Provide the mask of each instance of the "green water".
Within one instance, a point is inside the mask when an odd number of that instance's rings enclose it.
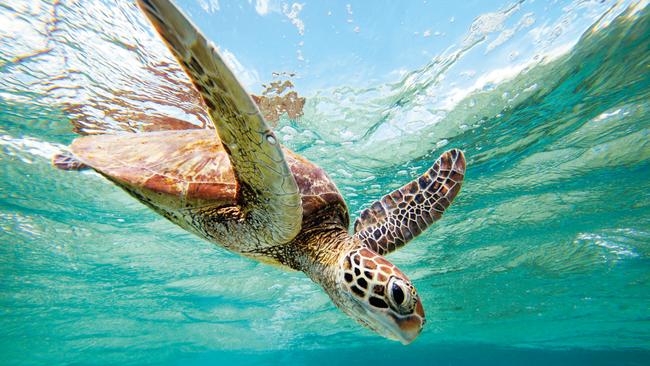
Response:
[[[283,271],[226,252],[175,227],[96,174],[57,171],[49,165],[49,156],[74,138],[69,113],[55,101],[79,98],[73,77],[62,83],[39,84],[35,81],[49,77],[60,55],[53,51],[18,60],[12,52],[22,45],[2,42],[0,110],[0,364],[152,364],[289,363],[349,364],[363,361],[374,364],[416,363],[429,364],[649,364],[650,356],[650,14],[645,3],[613,7],[583,32],[574,46],[476,82],[473,88],[459,89],[452,105],[446,107],[437,91],[443,80],[482,39],[467,37],[459,47],[387,84],[317,90],[307,96],[304,116],[295,122],[284,118],[276,129],[286,145],[327,169],[345,197],[353,217],[373,201],[422,173],[445,148],[463,148],[469,164],[462,192],[440,222],[390,258],[415,282],[428,315],[424,333],[409,348],[380,338],[356,324],[335,308],[323,291],[301,273]],[[100,76],[80,72],[92,93],[102,95]],[[74,12],[74,7],[60,7],[59,13]],[[105,129],[120,129],[109,121]]]

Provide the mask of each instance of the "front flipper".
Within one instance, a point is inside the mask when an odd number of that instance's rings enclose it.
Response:
[[[431,224],[439,219],[460,190],[464,177],[466,164],[463,153],[457,149],[453,149],[442,154],[430,169],[418,178],[395,191],[385,196],[363,211],[355,223],[355,237],[375,252],[384,255],[402,246],[428,228]]]
[[[153,24],[202,96],[222,143],[229,156],[239,187],[240,194],[238,198],[240,213],[224,229],[224,235],[233,235],[241,230],[253,230],[257,243],[247,250],[254,251],[261,248],[285,243],[291,240],[301,229],[302,213],[301,198],[295,181],[286,162],[278,140],[264,120],[256,105],[225,63],[215,48],[183,14],[168,0],[138,0],[138,4]]]

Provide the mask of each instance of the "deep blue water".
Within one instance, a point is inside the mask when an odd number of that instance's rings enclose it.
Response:
[[[275,129],[285,144],[326,169],[346,198],[352,217],[379,197],[420,175],[444,149],[463,148],[469,164],[462,192],[440,222],[389,258],[415,281],[428,316],[423,334],[408,347],[383,339],[355,324],[334,306],[322,290],[301,273],[284,271],[234,255],[199,239],[169,223],[93,172],[61,172],[51,167],[48,159],[80,133],[132,132],[153,127],[166,115],[200,125],[202,116],[176,85],[184,77],[163,63],[171,60],[132,4],[85,1],[77,4],[38,2],[0,2],[0,86],[0,364],[346,364],[361,362],[370,364],[503,365],[646,365],[650,363],[650,19],[647,2],[516,3],[500,5],[437,27],[449,36],[425,36],[446,46],[417,53],[424,35],[403,45],[420,63],[364,81],[340,76],[380,55],[355,51],[358,59],[344,59],[331,78],[313,62],[310,67],[281,60],[278,69],[297,66],[296,90],[307,98],[303,116],[296,120],[282,118]],[[360,36],[369,28],[377,38],[385,15],[373,23],[363,23],[365,9],[359,4],[349,24],[362,24]],[[239,76],[257,93],[266,75],[257,76],[240,63]],[[202,27],[211,27],[200,9],[210,1],[185,4]],[[310,22],[309,3],[304,6],[305,38],[309,37]],[[218,43],[219,24],[206,31]],[[418,9],[413,6],[395,17],[408,17]],[[456,39],[451,36],[460,21],[465,23]],[[232,10],[222,3],[215,17]],[[282,24],[297,32],[287,15]]]

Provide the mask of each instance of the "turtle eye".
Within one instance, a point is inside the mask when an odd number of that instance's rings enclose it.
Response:
[[[405,295],[404,296],[404,292],[402,289],[398,284],[394,282],[391,288],[391,292],[393,299],[396,304],[396,305],[400,305],[403,303]]]
[[[404,314],[411,312],[412,304],[411,293],[408,288],[406,284],[403,280],[394,277],[389,285],[389,299],[395,309]]]

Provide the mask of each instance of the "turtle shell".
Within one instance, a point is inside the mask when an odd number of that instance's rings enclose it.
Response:
[[[208,205],[227,206],[237,205],[240,198],[234,172],[227,153],[214,130],[198,129],[178,131],[166,131],[131,134],[86,136],[78,138],[69,147],[76,158],[124,188],[142,201],[164,206],[168,209],[174,209]],[[347,227],[349,219],[345,203],[339,191],[323,169],[283,146],[285,158],[300,190],[303,209],[303,223],[318,213],[325,213]]]

